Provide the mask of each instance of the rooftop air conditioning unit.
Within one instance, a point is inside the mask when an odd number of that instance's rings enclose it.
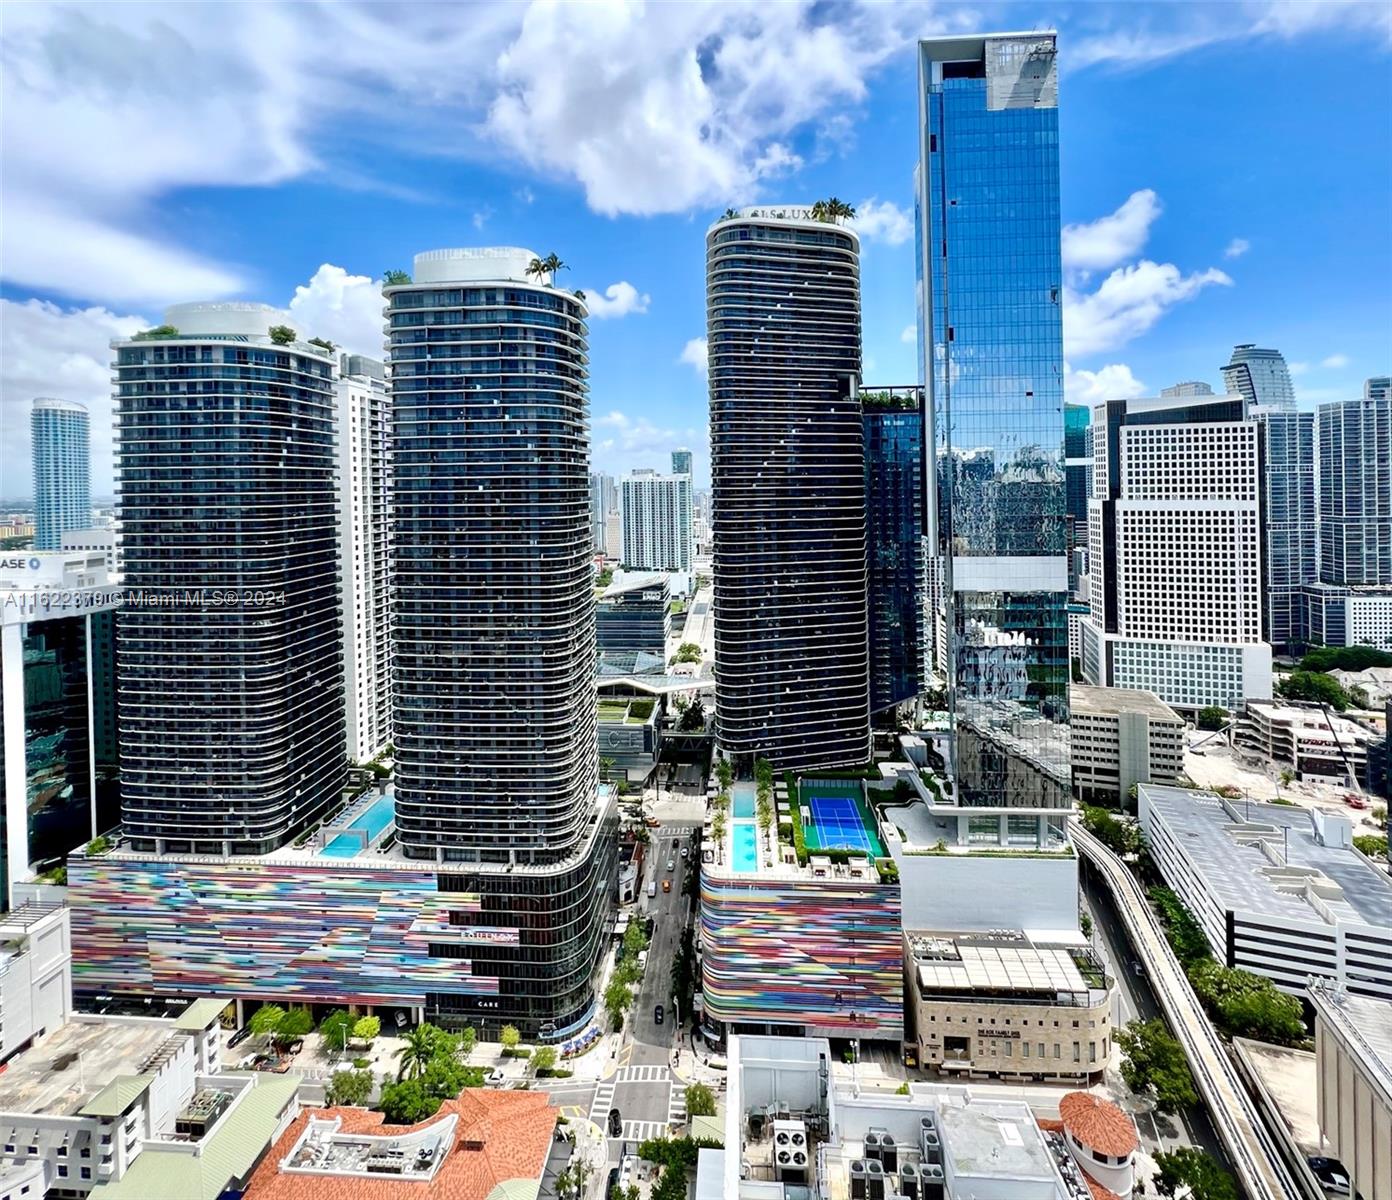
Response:
[[[806,1182],[807,1158],[806,1150],[808,1143],[806,1125],[801,1120],[774,1120],[771,1131],[774,1147],[774,1161],[775,1179],[780,1182],[801,1183]]]
[[[885,1200],[886,1192],[886,1181],[883,1166],[878,1161],[868,1160],[866,1164],[866,1194],[867,1200]]]
[[[864,1160],[853,1160],[850,1164],[850,1174],[851,1196],[852,1200],[867,1200],[866,1164]]]
[[[880,1137],[881,1148],[880,1159],[886,1173],[892,1173],[896,1171],[898,1164],[898,1154],[894,1138],[889,1132],[882,1132]]]
[[[899,1190],[906,1200],[919,1200],[920,1194],[920,1182],[917,1165],[913,1163],[903,1163],[899,1169]]]

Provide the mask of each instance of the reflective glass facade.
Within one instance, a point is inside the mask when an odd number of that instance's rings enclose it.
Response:
[[[1277,653],[1294,654],[1306,639],[1300,589],[1317,578],[1314,437],[1314,413],[1259,411],[1262,488],[1263,566],[1265,585],[1265,637]]]
[[[1318,414],[1319,458],[1319,519],[1320,581],[1330,584],[1392,586],[1392,401],[1384,391],[1375,391],[1370,380],[1363,399],[1321,405]]]
[[[1070,552],[1087,546],[1088,496],[1092,462],[1090,436],[1091,411],[1087,405],[1069,403],[1064,407],[1065,433],[1066,506],[1068,526],[1067,544]],[[1070,578],[1070,591],[1077,581]]]
[[[944,559],[949,697],[956,736],[955,768],[965,804],[1068,803],[1067,527],[1062,369],[1057,67],[1052,33],[931,39],[920,43],[922,161],[919,168],[920,272],[925,304],[925,375],[935,417],[936,536]]]
[[[919,388],[883,390],[868,388],[860,394],[864,412],[871,711],[876,713],[913,698],[923,691],[926,647],[925,608],[926,569],[924,539],[924,418]]]
[[[870,758],[864,455],[861,407],[847,383],[861,371],[859,240],[852,230],[812,218],[806,207],[750,208],[713,226],[707,234],[707,303],[713,494],[714,590],[718,737],[727,754],[768,757],[779,770],[862,763]]]
[[[346,773],[343,664],[341,648],[333,366],[327,352],[300,342],[278,347],[265,335],[238,333],[116,343],[118,480],[127,601],[118,616],[121,797],[125,832],[136,850],[224,855],[265,853],[287,842],[339,800]],[[261,329],[281,316],[266,309]],[[227,320],[255,320],[257,314],[240,312]]]
[[[61,549],[63,533],[69,530],[90,528],[92,521],[89,487],[90,463],[88,410],[80,404],[59,399],[37,398],[33,403],[31,426],[35,506],[35,533],[33,548],[37,550]]]

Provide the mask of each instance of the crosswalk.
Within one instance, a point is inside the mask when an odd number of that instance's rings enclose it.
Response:
[[[623,1140],[638,1142],[651,1139],[668,1137],[670,1131],[666,1123],[654,1121],[624,1121],[623,1126]]]
[[[599,1083],[590,1108],[589,1120],[607,1132],[607,1121],[609,1109],[611,1108],[616,1086],[616,1080],[610,1080]]]
[[[627,1066],[620,1069],[614,1077],[616,1082],[633,1083],[666,1082],[669,1078],[670,1073],[667,1067],[662,1065],[640,1065],[638,1066]]]
[[[622,1138],[627,1141],[640,1141],[651,1138],[666,1137],[671,1133],[671,1125],[683,1123],[686,1119],[684,1090],[677,1083],[666,1065],[627,1065],[619,1068],[613,1077],[598,1084],[589,1112],[589,1120],[608,1132],[608,1114],[614,1103],[617,1088],[624,1084],[668,1084],[667,1121],[639,1120],[625,1120],[622,1124]]]
[[[685,1097],[684,1089],[674,1084],[670,1091],[668,1109],[668,1122],[674,1124],[680,1124],[686,1120]]]

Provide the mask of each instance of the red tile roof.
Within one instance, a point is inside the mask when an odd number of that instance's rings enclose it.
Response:
[[[1092,1200],[1121,1200],[1121,1197],[1092,1178],[1079,1163],[1079,1168],[1084,1180],[1090,1191]],[[1036,1123],[1040,1129],[1046,1132],[1063,1133],[1065,1128],[1063,1120],[1036,1117]]]
[[[1119,1107],[1107,1100],[1092,1093],[1079,1091],[1066,1094],[1059,1103],[1060,1116],[1067,1131],[1081,1143],[1096,1152],[1114,1156],[1130,1155],[1139,1145],[1134,1123]]]
[[[511,1179],[539,1180],[549,1153],[557,1115],[543,1092],[467,1089],[455,1100],[445,1101],[436,1114],[415,1126],[385,1126],[383,1114],[358,1108],[305,1109],[270,1149],[249,1181],[246,1200],[484,1200],[498,1184]],[[375,1135],[402,1134],[432,1125],[453,1113],[459,1114],[453,1146],[429,1183],[379,1177],[282,1173],[278,1165],[298,1140],[310,1118],[341,1120],[340,1132]],[[482,1149],[466,1148],[482,1142]]]

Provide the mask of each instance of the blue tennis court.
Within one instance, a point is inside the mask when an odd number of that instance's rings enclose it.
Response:
[[[856,796],[841,794],[804,796],[804,802],[811,811],[812,827],[804,832],[809,850],[829,850],[866,851],[878,857],[884,856],[884,850],[868,817]]]

